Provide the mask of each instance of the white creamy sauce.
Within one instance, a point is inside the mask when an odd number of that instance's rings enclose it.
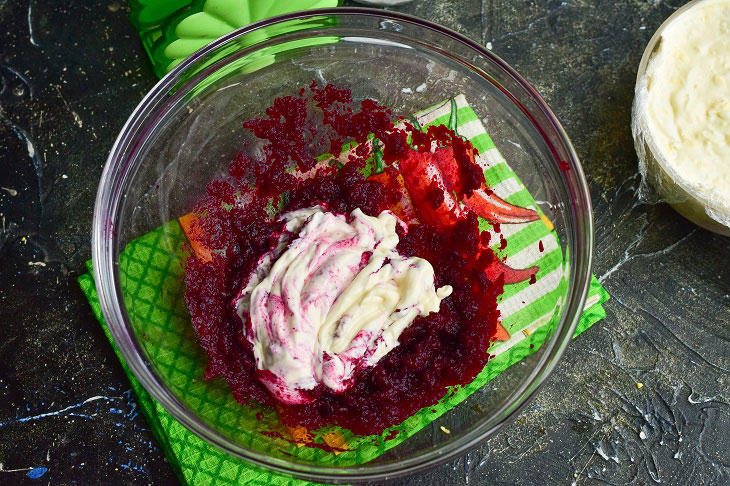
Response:
[[[450,285],[435,289],[433,268],[428,261],[415,257],[404,258],[394,250],[399,241],[395,226],[405,224],[388,210],[376,217],[367,216],[357,209],[347,218],[316,207],[287,213],[280,217],[287,223],[276,248],[264,255],[235,300],[236,311],[243,322],[251,321],[246,335],[252,344],[258,369],[268,371],[259,377],[276,398],[286,403],[306,403],[310,401],[302,392],[322,384],[339,393],[352,385],[354,373],[360,368],[374,365],[399,344],[398,338],[416,317],[439,311],[441,300],[452,293]]]
[[[658,49],[648,66],[642,91],[644,123],[661,157],[672,175],[704,200],[711,201],[723,212],[730,215],[730,0],[706,0],[689,9],[671,22],[663,32]]]

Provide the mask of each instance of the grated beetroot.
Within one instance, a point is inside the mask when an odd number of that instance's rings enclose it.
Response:
[[[489,357],[487,351],[498,327],[497,297],[503,291],[504,277],[490,281],[484,270],[496,257],[487,247],[489,233],[480,234],[476,215],[469,213],[454,224],[410,224],[396,249],[403,255],[425,257],[434,267],[436,286],[451,285],[454,293],[442,301],[440,312],[416,319],[401,335],[399,345],[374,366],[359,369],[353,386],[339,395],[322,385],[307,394],[317,400],[306,405],[284,405],[275,400],[257,378],[264,372],[257,370],[251,347],[231,303],[244,278],[253,271],[259,257],[275,245],[280,226],[269,216],[272,203],[282,201],[285,211],[321,204],[338,213],[348,213],[357,208],[374,217],[400,200],[399,171],[391,166],[413,151],[430,152],[432,145],[453,147],[464,185],[454,190],[469,195],[485,178],[468,156],[475,148],[445,127],[431,127],[424,133],[405,121],[399,129],[390,111],[372,100],[363,100],[355,110],[350,91],[330,85],[320,88],[315,84],[293,96],[277,99],[266,112],[267,117],[247,121],[243,126],[259,138],[268,141],[259,160],[239,154],[229,166],[229,178],[209,183],[206,195],[196,207],[196,241],[214,252],[209,263],[191,254],[185,268],[186,300],[200,343],[210,358],[205,378],[222,377],[229,385],[235,399],[244,404],[252,400],[275,407],[285,425],[312,428],[334,423],[362,435],[378,433],[441,399],[451,386],[469,383],[484,367]],[[343,141],[354,140],[361,145],[350,154],[348,163],[340,168],[329,164],[318,166],[311,150],[328,150],[337,157]],[[372,152],[365,143],[371,133],[382,142],[386,168],[376,177],[364,177]],[[299,179],[291,174],[294,167],[303,172],[319,167],[311,178]],[[437,208],[443,201],[443,191],[428,197]]]

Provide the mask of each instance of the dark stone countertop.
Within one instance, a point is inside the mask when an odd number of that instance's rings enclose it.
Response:
[[[420,1],[397,8],[444,24],[490,47],[529,79],[551,104],[570,135],[585,166],[595,207],[596,231],[595,271],[613,297],[606,305],[608,316],[576,340],[532,405],[495,438],[459,460],[402,482],[406,484],[645,484],[730,484],[730,240],[694,227],[663,204],[640,204],[635,196],[639,181],[629,125],[635,73],[645,44],[659,24],[683,1],[607,0],[486,0]],[[174,484],[175,479],[138,410],[124,374],[75,281],[90,253],[90,226],[96,187],[108,151],[124,120],[155,81],[122,1],[78,2],[73,7],[58,1],[0,0],[0,324],[0,484]]]

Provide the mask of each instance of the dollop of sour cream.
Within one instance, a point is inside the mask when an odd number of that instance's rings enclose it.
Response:
[[[352,386],[355,372],[360,368],[374,365],[399,344],[399,336],[416,317],[439,311],[440,301],[452,293],[452,287],[446,286],[436,289],[434,285],[434,271],[430,263],[422,258],[401,256],[395,249],[399,241],[396,227],[406,225],[388,210],[372,218],[356,208],[349,216],[328,212],[318,207],[283,213],[284,229],[275,248],[263,255],[234,301],[237,314],[247,326],[246,335],[252,345],[261,381],[279,401],[289,404],[309,403],[311,399],[304,392],[323,384],[336,392],[341,392]]]

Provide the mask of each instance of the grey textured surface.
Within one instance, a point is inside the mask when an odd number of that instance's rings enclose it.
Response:
[[[396,8],[445,24],[491,48],[530,80],[550,103],[570,135],[585,166],[595,208],[596,230],[595,271],[613,297],[607,305],[608,317],[577,338],[536,400],[503,432],[464,458],[402,482],[406,484],[730,484],[730,240],[694,227],[663,204],[642,205],[635,196],[639,181],[629,125],[634,79],[641,53],[652,32],[683,2],[632,0],[499,1],[495,0],[419,1]],[[124,2],[82,2],[68,7],[52,1],[0,0],[0,321],[4,330],[0,353],[0,484],[171,484],[175,480],[137,410],[123,372],[74,281],[90,253],[89,232],[93,201],[103,161],[126,117],[155,80],[128,20]]]

